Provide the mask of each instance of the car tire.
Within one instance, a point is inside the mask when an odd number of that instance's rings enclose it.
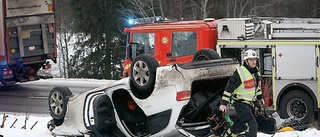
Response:
[[[144,54],[137,56],[133,61],[130,70],[131,74],[130,75],[130,86],[134,95],[136,95],[137,98],[146,98],[151,95],[152,92],[154,88],[154,86],[156,75],[156,70],[159,66],[159,64],[156,59],[153,56],[149,55]]]
[[[67,101],[68,97],[72,95],[72,93],[69,88],[65,87],[54,87],[50,92],[49,96],[48,97],[48,101],[50,114],[54,119],[59,121],[63,119],[66,113],[67,107]]]
[[[305,93],[299,90],[295,90],[291,91],[287,94],[281,99],[279,108],[278,112],[281,118],[288,118],[293,116],[298,120],[304,123],[309,123],[313,116],[315,112],[314,109],[314,104],[310,96],[309,96]]]
[[[211,49],[203,49],[198,51],[197,51],[195,55],[194,54],[193,59],[194,63],[196,61],[213,60],[222,58],[220,56],[215,50]]]

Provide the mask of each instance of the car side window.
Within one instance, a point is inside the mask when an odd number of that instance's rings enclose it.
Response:
[[[172,56],[175,57],[190,55],[191,55],[195,54],[196,50],[197,40],[197,34],[196,32],[188,31],[181,31],[179,32],[173,32],[172,37]]]

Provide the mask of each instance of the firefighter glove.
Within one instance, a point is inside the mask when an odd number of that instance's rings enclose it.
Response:
[[[227,106],[225,105],[220,105],[219,109],[223,112],[226,112],[227,108]]]

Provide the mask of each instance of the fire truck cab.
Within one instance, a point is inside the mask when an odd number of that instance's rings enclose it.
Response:
[[[124,66],[123,77],[126,77],[130,75],[130,67],[132,63],[133,59],[140,55],[145,54],[153,56],[161,66],[192,61],[194,56],[196,52],[202,49],[215,49],[217,38],[217,31],[216,20],[212,19],[208,19],[192,21],[181,21],[173,22],[165,20],[160,17],[152,17],[148,18],[141,18],[134,21],[136,25],[132,27],[123,29],[127,35],[127,39],[126,58],[124,62]],[[211,51],[203,51],[206,52],[213,52]]]

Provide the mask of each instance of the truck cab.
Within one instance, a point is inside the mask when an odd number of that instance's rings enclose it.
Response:
[[[153,56],[158,62],[160,66],[164,66],[172,64],[188,62],[192,61],[194,55],[198,50],[205,49],[215,49],[217,38],[216,22],[214,19],[210,19],[191,21],[180,21],[174,22],[165,20],[160,17],[155,17],[151,18],[143,18],[135,20],[136,25],[132,27],[125,28],[124,31],[127,35],[126,57],[124,63],[123,77],[126,77],[130,75],[130,67],[132,62],[134,58],[142,54],[147,54]]]

